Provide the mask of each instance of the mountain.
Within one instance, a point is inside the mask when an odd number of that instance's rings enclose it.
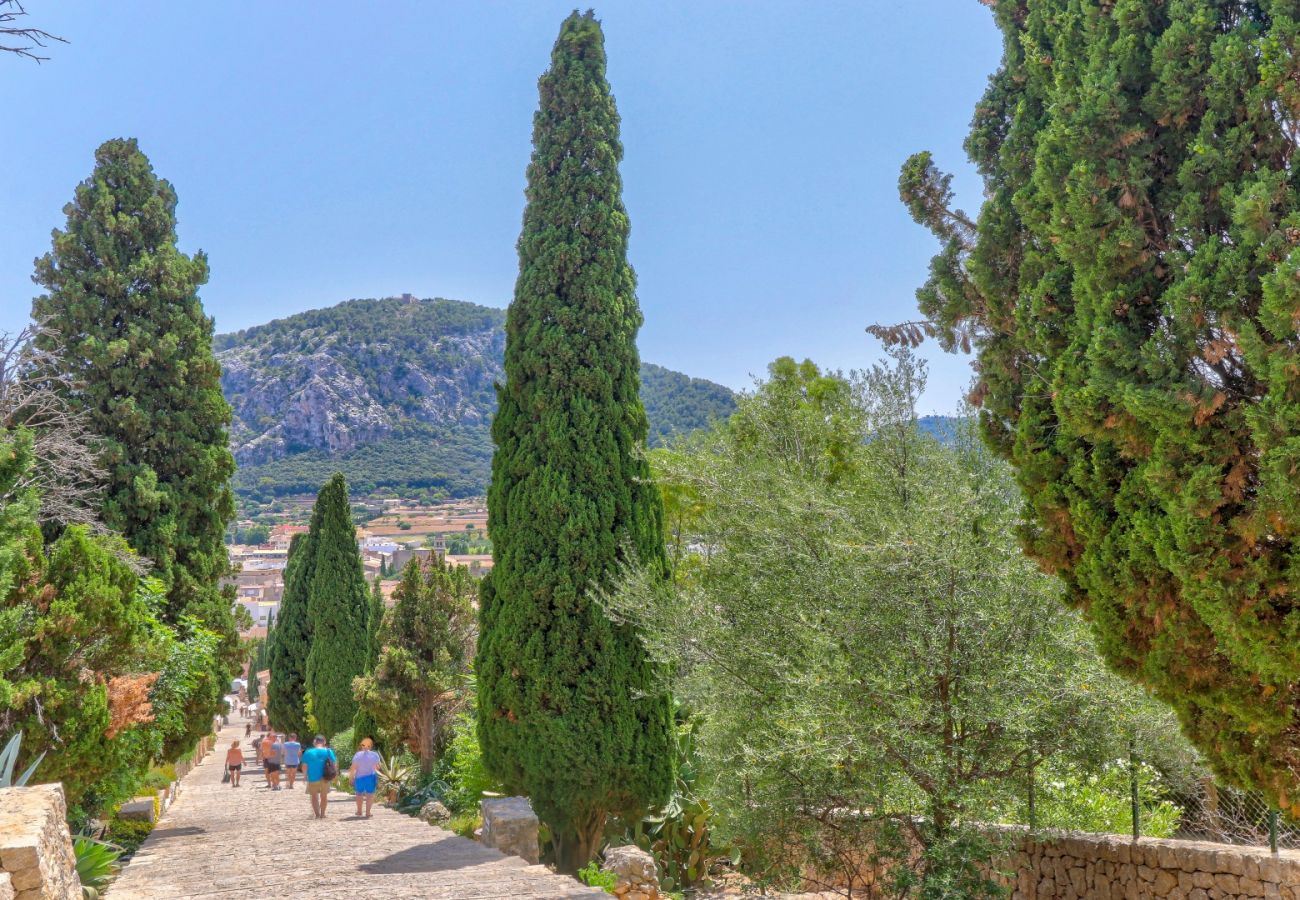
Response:
[[[383,488],[427,489],[438,495],[467,496],[485,492],[492,450],[489,429],[495,406],[494,383],[503,377],[504,310],[446,299],[418,299],[407,295],[400,298],[353,300],[325,309],[309,311],[215,338],[224,392],[235,413],[230,438],[239,467],[235,487],[240,494],[265,499],[278,495],[314,492],[334,470],[343,471],[358,492]],[[729,388],[650,364],[642,364],[642,396],[650,423],[650,441],[653,446],[676,432],[692,431],[731,414],[736,398]]]
[[[917,424],[920,429],[941,443],[950,445],[956,442],[960,429],[966,425],[968,420],[960,417],[941,415],[927,415],[918,419]]]

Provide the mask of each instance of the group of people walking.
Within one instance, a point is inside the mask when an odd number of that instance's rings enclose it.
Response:
[[[261,763],[269,791],[280,791],[282,779],[291,791],[299,775],[303,775],[315,818],[325,818],[331,786],[339,774],[337,756],[323,735],[315,735],[310,748],[304,750],[295,732],[285,735],[269,732],[253,740],[254,759]],[[363,739],[353,757],[347,776],[353,788],[357,817],[370,818],[382,759],[374,749],[374,741],[368,737]],[[239,739],[234,739],[227,751],[225,763],[232,789],[240,787],[242,771],[245,764],[245,754]],[[251,723],[245,730],[246,738],[251,732]]]

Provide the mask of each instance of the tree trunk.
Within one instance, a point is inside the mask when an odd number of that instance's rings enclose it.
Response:
[[[605,825],[606,814],[602,811],[590,814],[581,818],[567,829],[552,829],[552,839],[554,848],[556,870],[562,873],[574,875],[595,857],[600,848]]]

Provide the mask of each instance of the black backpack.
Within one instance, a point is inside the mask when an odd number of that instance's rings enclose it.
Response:
[[[337,777],[338,773],[338,768],[337,763],[332,753],[331,753],[324,762],[323,773],[324,780],[331,781]]]

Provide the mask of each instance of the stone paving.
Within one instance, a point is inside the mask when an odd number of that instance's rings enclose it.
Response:
[[[174,900],[178,898],[210,898],[214,900],[265,900],[301,896],[314,900],[424,898],[435,900],[477,900],[481,898],[606,898],[610,896],[560,875],[376,804],[372,819],[357,818],[351,795],[333,790],[326,820],[314,820],[301,779],[294,790],[269,791],[260,767],[245,765],[240,788],[220,783],[225,749],[236,736],[243,740],[244,720],[223,728],[215,750],[183,780],[181,793],[107,892],[107,900]],[[251,741],[243,744],[251,759]]]

